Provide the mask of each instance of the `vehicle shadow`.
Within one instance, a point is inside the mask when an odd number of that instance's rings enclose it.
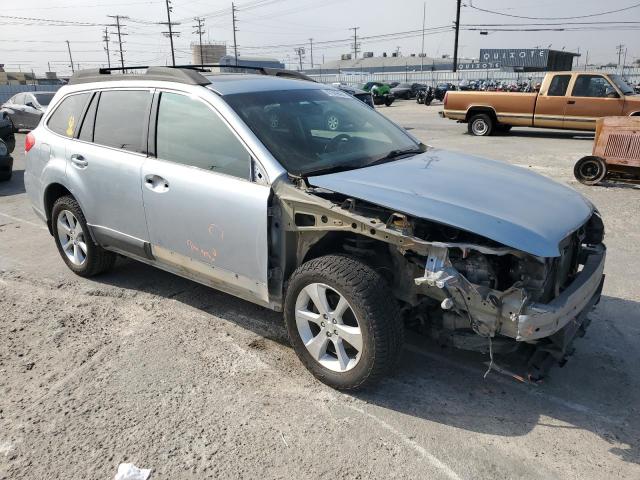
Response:
[[[640,464],[640,418],[637,402],[640,386],[636,372],[638,359],[637,334],[626,330],[640,321],[640,303],[612,297],[604,297],[592,315],[593,321],[585,338],[576,340],[577,351],[564,368],[555,367],[546,381],[538,385],[520,383],[494,370],[485,378],[488,356],[440,347],[417,335],[411,334],[398,368],[395,373],[370,390],[348,394],[370,404],[421,419],[474,432],[505,437],[525,436],[537,427],[561,429],[585,430],[597,435],[611,445],[610,452],[627,462]],[[260,336],[290,348],[281,314],[193,282],[128,259],[121,259],[113,272],[94,278],[97,282],[115,287],[135,290],[177,301],[233,323]]]
[[[513,129],[508,132],[497,132],[495,136],[508,136],[524,138],[552,138],[563,139],[584,140],[593,141],[595,136],[593,132],[568,131],[564,131],[520,129]]]
[[[0,196],[10,196],[25,193],[24,178],[24,170],[13,170],[12,178],[8,181],[0,182]]]

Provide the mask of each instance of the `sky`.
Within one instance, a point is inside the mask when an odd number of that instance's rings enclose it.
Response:
[[[237,42],[240,55],[274,57],[293,67],[297,64],[296,46],[305,46],[304,67],[310,67],[310,37],[314,42],[314,64],[337,59],[352,48],[353,27],[358,27],[360,51],[372,51],[377,55],[398,50],[405,56],[422,51],[423,7],[426,12],[424,52],[429,56],[453,55],[453,26],[456,10],[456,0],[249,0],[237,0]],[[34,71],[41,75],[50,68],[62,75],[71,72],[67,43],[68,39],[74,63],[82,68],[106,66],[107,60],[103,38],[105,27],[109,29],[111,66],[119,62],[117,36],[112,15],[129,16],[122,23],[124,59],[127,65],[162,65],[171,63],[169,39],[162,34],[168,27],[157,23],[167,21],[166,0],[0,0],[0,64],[4,63],[6,70]],[[587,51],[589,63],[618,62],[617,46],[623,43],[628,65],[640,57],[640,2],[628,0],[464,0],[461,12],[460,57],[478,58],[480,48],[520,48],[549,47],[582,53],[579,63],[585,63]],[[231,54],[233,43],[231,2],[218,0],[172,0],[172,21],[182,23],[173,28],[181,34],[174,39],[177,65],[191,62],[190,43],[197,41],[194,16],[204,17],[204,40],[225,41]],[[539,28],[565,28],[565,31],[540,31]],[[602,15],[596,14],[619,9],[624,11]],[[486,29],[489,35],[480,35],[480,29]],[[607,24],[585,22],[617,22]]]

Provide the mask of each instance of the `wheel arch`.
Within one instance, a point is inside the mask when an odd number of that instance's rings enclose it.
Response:
[[[488,114],[497,125],[498,123],[497,116],[496,112],[494,108],[489,106],[471,106],[467,111],[465,117],[465,121],[468,122],[474,115],[482,113]]]
[[[58,199],[64,196],[70,196],[75,199],[86,216],[86,212],[80,200],[72,192],[67,186],[60,182],[56,181],[51,183],[45,188],[43,196],[43,206],[46,219],[46,223],[50,234],[53,235],[52,220],[51,215],[53,206]],[[97,244],[92,228],[88,226],[89,233],[93,242]]]

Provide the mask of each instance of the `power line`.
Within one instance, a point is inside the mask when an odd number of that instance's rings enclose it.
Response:
[[[640,7],[640,3],[637,3],[630,6],[619,9],[585,15],[564,17],[537,17],[521,16],[485,9],[474,6],[471,1],[467,6],[473,9],[487,13],[515,18],[535,20],[561,20],[576,19],[596,17],[629,10]]]

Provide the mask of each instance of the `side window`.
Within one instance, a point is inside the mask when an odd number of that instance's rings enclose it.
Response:
[[[69,96],[63,99],[58,105],[48,121],[47,126],[54,132],[71,138],[75,135],[84,107],[89,98],[90,93],[82,93]]]
[[[93,137],[95,118],[97,107],[99,93],[96,93],[91,100],[90,104],[85,115],[84,119],[80,128],[80,132],[78,138],[85,141],[89,142],[93,142]]]
[[[156,153],[158,158],[207,170],[226,174],[245,179],[250,179],[250,156],[248,152],[221,118],[210,108],[202,102],[183,95],[164,92],[161,96],[157,119],[156,144]]]
[[[576,81],[572,92],[572,96],[581,97],[597,97],[601,98],[612,97],[617,97],[616,91],[606,78],[598,75],[579,75]]]
[[[565,96],[571,77],[570,75],[555,75],[552,80],[548,89],[547,96]]]
[[[138,153],[146,153],[146,127],[152,95],[149,91],[123,90],[114,90],[112,91],[103,91],[100,96],[94,127],[94,143]]]

